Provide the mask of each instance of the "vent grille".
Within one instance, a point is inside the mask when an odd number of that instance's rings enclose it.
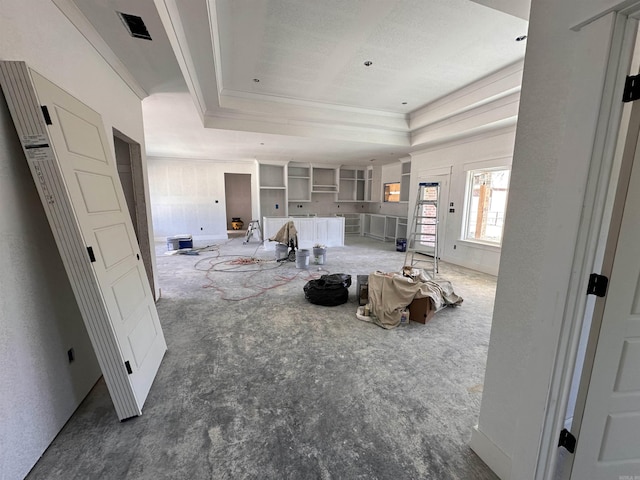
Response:
[[[141,17],[134,15],[124,13],[120,12],[117,13],[132,37],[139,38],[148,40],[152,40],[144,22]]]

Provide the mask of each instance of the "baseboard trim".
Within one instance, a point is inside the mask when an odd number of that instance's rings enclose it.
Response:
[[[502,480],[510,480],[511,476],[511,460],[509,456],[498,447],[483,433],[475,426],[473,429],[471,438],[469,442],[470,447],[494,472]]]

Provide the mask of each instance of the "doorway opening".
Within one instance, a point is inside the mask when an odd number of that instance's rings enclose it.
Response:
[[[224,173],[225,186],[226,226],[228,235],[235,235],[240,236],[245,234],[249,224],[252,220],[251,180],[251,174]]]
[[[149,227],[146,207],[144,178],[143,174],[141,148],[138,143],[118,130],[114,128],[113,132],[115,156],[118,173],[131,218],[149,283],[155,300],[157,300],[152,267],[151,244],[149,238]]]

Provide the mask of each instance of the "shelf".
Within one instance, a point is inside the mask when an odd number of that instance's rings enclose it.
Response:
[[[260,186],[260,189],[263,190],[286,190],[286,187],[282,186],[283,187],[275,186]]]
[[[261,188],[268,187],[274,187],[285,188],[285,167],[282,165],[261,164],[259,166],[259,182]]]

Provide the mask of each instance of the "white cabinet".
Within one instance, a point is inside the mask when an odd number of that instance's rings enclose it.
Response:
[[[315,242],[316,228],[315,229],[316,218],[295,218],[291,220],[293,220],[298,234],[298,244],[300,248],[308,248],[312,247]]]
[[[343,214],[339,214],[339,216],[344,216],[345,220],[344,226],[346,235],[353,234],[359,235],[361,232],[362,214],[354,213],[347,213]]]
[[[313,167],[312,169],[312,193],[330,194],[334,194],[338,193],[338,168],[322,167]]]
[[[407,217],[401,217],[376,214],[362,214],[363,222],[362,235],[383,241],[395,241],[399,238],[406,238],[407,234]]]
[[[344,202],[357,201],[365,201],[365,170],[351,167],[343,167],[339,169],[339,184],[338,201]]]
[[[298,233],[298,244],[300,248],[310,249],[316,244],[322,244],[328,247],[333,247],[344,246],[344,217],[311,217],[307,218],[293,217],[288,217],[284,218],[278,217],[263,217],[263,226],[265,238],[264,247],[265,250],[275,250],[275,242],[269,242],[268,239],[274,235],[288,221],[293,221]]]
[[[409,200],[410,183],[411,173],[411,161],[407,161],[402,163],[400,193],[400,202],[408,202]]]
[[[268,164],[260,163],[259,168],[260,208],[261,216],[287,216],[287,199],[286,176],[286,165],[282,164]]]
[[[311,202],[311,168],[310,164],[296,163],[292,162],[288,164],[288,202]]]

